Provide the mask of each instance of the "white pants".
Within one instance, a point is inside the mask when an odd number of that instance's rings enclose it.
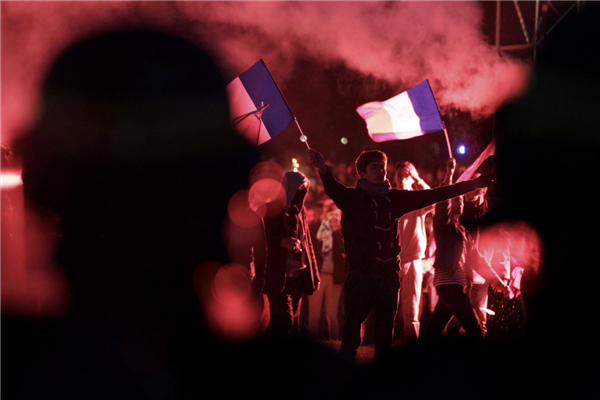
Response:
[[[329,340],[339,340],[339,334],[340,330],[338,316],[338,306],[343,284],[335,284],[333,278],[333,274],[323,272],[320,276],[321,281],[319,290],[308,296],[309,309],[308,328],[310,337],[315,339],[318,337],[320,320],[323,302],[325,302],[325,311],[329,335]]]
[[[401,287],[400,291],[401,309],[401,313],[404,325],[404,340],[416,339],[419,336],[420,324],[419,318],[420,304],[423,276],[423,268],[422,259],[406,262],[402,262],[400,266],[400,281]]]

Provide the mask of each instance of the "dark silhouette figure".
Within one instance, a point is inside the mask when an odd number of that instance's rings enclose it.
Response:
[[[600,145],[600,124],[597,117],[600,89],[600,10],[598,2],[586,2],[584,10],[578,14],[573,13],[550,32],[537,60],[528,89],[523,97],[499,111],[497,117],[501,129],[497,166],[503,197],[496,219],[526,221],[538,231],[544,248],[544,263],[539,273],[526,269],[522,281],[522,290],[527,308],[529,344],[535,352],[531,357],[543,372],[543,379],[550,383],[546,391],[535,395],[566,393],[581,398],[598,396],[598,373],[586,367],[598,359],[597,334],[587,326],[593,326],[597,313],[596,283],[599,277],[595,247],[598,243],[600,222],[597,213],[588,207],[582,191],[593,193],[597,174]]]
[[[144,30],[127,30],[97,35],[74,45],[60,56],[49,71],[43,90],[43,111],[37,124],[17,146],[22,157],[25,196],[36,206],[52,211],[60,218],[62,238],[55,257],[67,273],[71,299],[67,314],[57,319],[3,318],[3,394],[8,398],[82,399],[99,398],[198,398],[215,390],[225,397],[237,397],[254,388],[254,384],[274,375],[282,382],[299,372],[282,369],[278,355],[296,353],[318,360],[323,350],[304,345],[253,343],[228,343],[215,337],[207,327],[195,288],[205,286],[207,282],[192,279],[205,264],[228,263],[227,249],[220,233],[231,195],[247,185],[248,173],[258,159],[257,151],[232,131],[223,76],[209,55],[189,41],[168,34]],[[280,387],[272,384],[263,394],[270,398]]]
[[[283,338],[300,335],[300,315],[302,304],[302,294],[311,295],[319,288],[320,281],[318,268],[307,219],[305,201],[309,186],[309,180],[300,172],[289,171],[284,174],[282,185],[285,191],[285,198],[278,198],[266,204],[267,215],[265,219],[265,232],[267,244],[267,265],[265,275],[264,293],[268,296],[271,317],[270,330],[271,335],[276,338]]]

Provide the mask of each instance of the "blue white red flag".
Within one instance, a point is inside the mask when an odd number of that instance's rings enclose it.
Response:
[[[370,102],[359,106],[356,110],[366,123],[369,136],[376,142],[407,139],[438,131],[444,130],[444,126],[438,106],[428,81],[427,79],[414,87],[383,102]]]
[[[288,127],[290,123],[294,121],[294,116],[267,67],[261,59],[226,86],[229,98],[230,108],[230,114],[234,124],[239,133],[251,143],[255,145],[259,145],[269,140]]]

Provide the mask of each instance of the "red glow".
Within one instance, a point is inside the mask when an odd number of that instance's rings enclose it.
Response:
[[[68,286],[65,274],[59,266],[53,263],[53,255],[58,239],[56,221],[52,215],[47,215],[27,208],[24,201],[22,186],[15,186],[13,190],[3,191],[2,197],[1,244],[1,278],[2,286],[1,291],[2,313],[10,315],[20,315],[35,316],[50,315],[54,316],[64,314],[68,306]]]
[[[248,202],[249,191],[245,190],[235,193],[230,200],[228,206],[228,214],[231,221],[236,225],[243,228],[249,228],[258,224],[260,220],[255,212],[250,209]]]
[[[198,267],[195,276],[196,286],[200,291],[201,302],[206,316],[207,322],[214,333],[229,340],[247,340],[258,336],[261,332],[261,324],[262,310],[257,300],[251,294],[251,282],[247,268],[239,264],[234,263],[219,267],[215,264],[204,264]]]
[[[251,186],[259,180],[263,179],[268,178],[272,179],[276,181],[280,181],[283,177],[284,173],[283,168],[279,164],[269,161],[264,161],[259,163],[254,167],[250,173],[249,181]]]
[[[12,189],[23,184],[22,179],[20,173],[12,172],[4,172],[0,174],[0,186],[3,190],[6,189]]]
[[[272,210],[273,213],[278,213],[283,209],[285,198],[285,192],[280,182],[284,173],[283,169],[279,164],[269,161],[258,163],[251,171],[249,180],[251,186],[248,198],[251,209],[263,216],[266,214],[265,204],[273,201],[279,198],[282,202],[281,209]]]
[[[504,246],[508,246],[512,259],[513,269],[518,266],[524,270],[529,270],[535,273],[535,275],[539,274],[541,268],[543,263],[543,245],[538,233],[533,227],[524,222],[515,221],[513,222],[505,222],[489,227],[482,232],[480,239],[479,247],[482,252],[499,249]]]
[[[276,214],[282,211],[285,204],[285,191],[280,182],[270,178],[264,178],[255,182],[250,189],[249,194],[249,202],[251,208],[261,215],[265,216],[267,212],[266,208],[264,207],[266,203],[275,202],[278,198],[281,202],[277,203],[282,207],[278,207],[269,210],[269,213]]]
[[[218,270],[212,282],[212,294],[215,300],[223,304],[233,304],[242,303],[246,301],[250,295],[251,289],[247,269],[243,266],[239,264],[230,264],[223,267]]]

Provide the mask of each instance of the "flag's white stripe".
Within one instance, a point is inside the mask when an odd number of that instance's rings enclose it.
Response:
[[[230,115],[232,120],[240,116],[256,110],[256,107],[253,102],[241,81],[238,77],[225,87],[229,98],[230,108]],[[262,144],[271,138],[264,124],[260,122],[257,113],[249,116],[234,126],[242,136],[252,144]],[[260,135],[257,142],[257,137],[259,130],[260,123]]]
[[[393,132],[421,132],[420,118],[416,113],[407,92],[404,92],[382,103],[384,108],[390,116],[392,122]]]
[[[384,108],[382,102],[369,102],[357,108],[357,111],[366,122],[368,131],[370,134],[375,133],[393,132],[393,128],[389,113]]]
[[[383,102],[369,102],[358,107],[357,111],[366,122],[369,135],[376,143],[389,140],[408,139],[443,129],[443,123],[436,103],[427,80],[418,85]]]
[[[384,102],[373,102],[367,103],[357,108],[357,112],[361,115],[366,122],[368,132],[374,141],[378,142],[390,140],[407,139],[423,135],[420,124],[420,120],[415,111],[406,91]]]

